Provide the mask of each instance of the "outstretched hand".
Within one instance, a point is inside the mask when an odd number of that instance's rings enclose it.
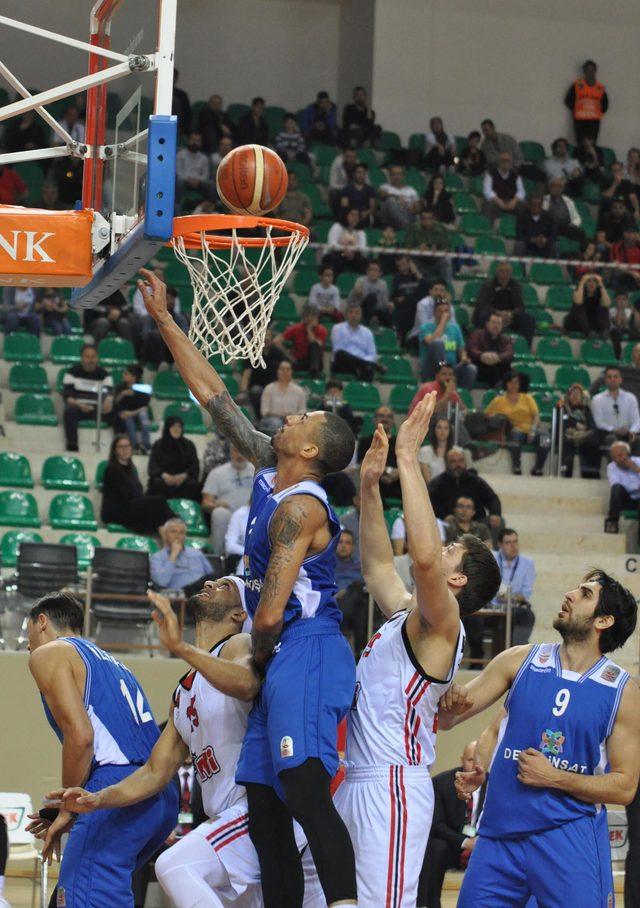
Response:
[[[380,424],[376,427],[371,444],[362,461],[360,472],[361,486],[372,488],[377,486],[384,472],[386,467],[389,445],[387,435]]]
[[[400,427],[396,440],[395,450],[397,455],[416,456],[426,437],[431,419],[435,410],[437,395],[434,390],[423,397]]]
[[[484,768],[481,764],[475,764],[472,771],[458,771],[455,775],[455,787],[458,798],[462,800],[469,800],[474,792],[483,785],[486,779],[486,772]]]
[[[98,809],[102,806],[102,791],[90,792],[80,787],[72,787],[67,789],[61,788],[50,792],[47,796],[52,802],[56,802],[61,811],[76,813],[87,813],[92,812]]]
[[[150,601],[155,608],[152,612],[152,617],[158,627],[159,638],[162,645],[171,652],[175,652],[183,641],[182,632],[176,615],[168,598],[156,592],[150,590],[146,592]]]
[[[160,280],[154,272],[148,269],[140,268],[139,271],[143,279],[137,281],[137,287],[141,291],[146,309],[155,322],[159,324],[168,314],[168,310],[166,292],[166,286],[162,280]]]

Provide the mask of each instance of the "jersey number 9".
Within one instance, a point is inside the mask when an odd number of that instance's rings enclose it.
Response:
[[[557,717],[562,716],[568,707],[570,699],[570,691],[565,688],[558,691],[555,700],[555,706],[552,710],[553,715]]]

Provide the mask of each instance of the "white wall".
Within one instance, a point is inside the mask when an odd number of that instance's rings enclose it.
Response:
[[[443,115],[447,130],[458,135],[479,127],[482,117],[493,118],[498,129],[511,132],[519,139],[539,139],[549,142],[559,135],[570,134],[570,118],[561,100],[579,65],[588,57],[599,62],[599,74],[610,94],[611,110],[604,120],[600,141],[624,153],[630,145],[640,143],[640,84],[636,73],[640,32],[640,4],[635,0],[616,0],[605,5],[598,0],[444,0],[375,0],[375,24],[373,78],[373,102],[380,122],[404,137],[427,126],[430,115]]]

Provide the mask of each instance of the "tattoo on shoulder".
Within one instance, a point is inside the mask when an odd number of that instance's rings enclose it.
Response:
[[[305,521],[311,512],[303,503],[289,500],[283,503],[275,512],[271,526],[270,533],[272,545],[277,545],[284,548],[292,548],[303,529]]]
[[[219,431],[236,447],[239,452],[253,463],[259,469],[275,465],[276,460],[275,453],[267,436],[257,431],[240,409],[227,390],[210,398],[206,407]]]

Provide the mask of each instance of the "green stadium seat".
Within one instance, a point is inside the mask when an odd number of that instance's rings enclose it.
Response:
[[[540,304],[536,288],[532,284],[524,283],[522,285],[523,302],[526,309],[538,308]]]
[[[602,153],[604,166],[605,168],[609,169],[616,160],[616,153],[614,149],[610,147],[602,146],[601,145],[600,149]]]
[[[233,365],[223,362],[220,354],[214,354],[208,358],[208,361],[219,374],[226,376],[232,374],[234,369]]]
[[[387,367],[387,372],[380,376],[379,380],[384,383],[397,384],[410,383],[415,380],[411,367],[411,363],[407,357],[403,356],[384,355],[380,357],[379,362]]]
[[[585,233],[587,237],[591,239],[595,237],[597,226],[596,220],[589,216],[582,218],[582,228]]]
[[[467,245],[466,241],[463,235],[457,231],[451,230],[450,235],[451,250],[455,251]],[[466,275],[458,275],[458,279],[463,279]]]
[[[561,397],[557,392],[553,391],[546,392],[534,391],[532,395],[538,406],[540,417],[543,422],[551,422],[553,411]]]
[[[416,168],[409,167],[406,172],[406,183],[417,191],[420,196],[426,191],[427,183],[424,174]]]
[[[103,482],[104,474],[108,464],[108,460],[102,460],[97,464],[94,480],[94,484],[95,488],[101,491],[103,486]]]
[[[517,335],[512,335],[511,337],[514,349],[514,357],[518,364],[524,362],[532,361],[536,358],[532,353],[524,337]]]
[[[350,272],[342,272],[337,278],[335,282],[341,297],[348,297],[354,285],[358,275]]]
[[[43,543],[43,538],[39,533],[31,531],[11,530],[4,533],[0,546],[0,561],[3,567],[16,567],[20,546],[22,542],[31,543]]]
[[[2,452],[0,455],[0,485],[18,488],[33,488],[33,481],[30,464],[28,458],[24,455],[12,452]]]
[[[163,371],[156,374],[153,383],[153,395],[160,400],[182,400],[186,401],[190,399],[188,390],[179,373],[171,371]]]
[[[77,532],[79,533],[67,533],[60,538],[60,543],[67,545],[75,545],[77,552],[78,564],[81,569],[86,568],[92,563],[94,555],[95,549],[101,546],[100,540],[95,536],[88,533]]]
[[[415,394],[417,389],[417,384],[397,384],[391,389],[389,397],[389,406],[396,412],[402,414],[407,412]]]
[[[376,349],[379,354],[395,354],[400,352],[400,348],[397,336],[394,330],[390,328],[381,328],[374,331],[374,338]]]
[[[471,391],[464,389],[458,388],[457,392],[463,404],[467,409],[472,410],[474,409],[474,404],[473,397]]]
[[[542,163],[545,159],[545,150],[543,145],[535,141],[521,141],[519,144],[521,150],[525,161],[533,163]]]
[[[457,306],[455,311],[457,322],[463,333],[467,334],[470,329],[470,318],[468,310],[461,306]]]
[[[115,367],[125,367],[136,360],[135,350],[131,341],[118,337],[106,337],[98,344],[98,351],[100,363],[104,368],[109,369]]]
[[[469,182],[469,191],[475,196],[483,196],[483,175],[472,176]]]
[[[142,551],[151,555],[158,551],[160,547],[156,541],[149,537],[134,535],[136,536],[126,536],[119,539],[116,543],[116,548],[137,551]]]
[[[557,236],[556,243],[558,251],[558,255],[561,257],[565,256],[573,258],[577,257],[580,252],[580,243],[577,241],[564,236]]]
[[[453,199],[457,212],[461,214],[464,213],[477,213],[478,209],[474,197],[469,193],[465,191],[460,192],[456,192]]]
[[[35,498],[31,493],[13,490],[0,491],[0,526],[30,527],[39,528],[41,524],[38,513],[38,508]]]
[[[365,382],[351,381],[344,387],[344,398],[346,402],[350,404],[355,411],[363,412],[371,412],[375,411],[381,402],[379,390],[375,385]]]
[[[568,278],[561,266],[553,263],[532,263],[530,268],[529,279],[532,282],[538,284],[568,284]]]
[[[514,215],[505,215],[499,220],[498,229],[498,235],[506,239],[514,239],[516,234],[516,220]]]
[[[370,438],[373,433],[375,428],[372,415],[370,414],[365,414],[362,419],[362,423],[358,432],[358,439],[366,438]]]
[[[548,310],[540,308],[530,310],[536,321],[536,333],[543,336],[552,336],[556,335],[558,328],[554,320],[553,314]]]
[[[198,405],[189,400],[176,402],[170,404],[165,408],[164,415],[165,419],[170,416],[178,416],[183,420],[184,426],[184,432],[188,434],[205,435],[208,430],[204,422],[202,411]]]
[[[285,108],[273,105],[265,106],[263,115],[269,127],[269,133],[272,138],[283,129],[283,119],[286,112]]]
[[[588,389],[590,385],[590,378],[588,370],[583,366],[566,364],[559,367],[556,372],[554,383],[557,389],[565,392],[572,384],[577,383],[581,384],[583,388]]]
[[[179,261],[174,259],[166,262],[164,273],[164,280],[167,285],[175,285],[178,289],[184,286],[188,286],[190,283],[189,273],[186,267]]]
[[[536,349],[536,356],[542,362],[548,364],[568,364],[573,362],[574,358],[570,343],[567,339],[558,337],[548,337],[540,339]]]
[[[60,336],[53,339],[50,351],[50,358],[52,362],[62,365],[73,365],[80,361],[81,352],[84,342],[81,337],[65,336]]]
[[[294,301],[287,294],[283,294],[276,302],[272,318],[278,321],[285,321],[290,323],[299,321],[300,317]]]
[[[530,390],[549,390],[550,386],[547,380],[545,372],[541,365],[534,363],[518,363],[516,367],[516,371],[529,377],[529,386]]]
[[[524,271],[523,266],[520,262],[511,262],[512,272],[513,279],[521,282],[527,279]],[[499,262],[495,260],[491,262],[488,273],[491,278],[495,277]]]
[[[591,182],[590,180],[586,180],[583,185],[582,192],[582,200],[587,203],[596,204],[600,204],[601,194],[601,187],[595,183]]]
[[[319,279],[317,271],[306,268],[295,271],[294,278],[293,288],[295,293],[301,296],[307,297],[312,287]]]
[[[60,493],[52,499],[49,509],[49,524],[56,529],[85,530],[97,530],[97,525],[91,500],[86,496],[75,493]]]
[[[544,305],[548,308],[563,311],[569,311],[573,303],[573,289],[568,286],[563,286],[557,285],[548,288]]]
[[[228,115],[234,124],[237,124],[244,115],[250,111],[250,107],[244,103],[233,103],[228,106],[227,111]]]
[[[613,346],[610,341],[597,339],[583,341],[580,350],[580,358],[587,366],[606,366],[616,362],[616,358],[614,354]]]
[[[633,349],[638,342],[634,341],[635,342],[628,343],[625,347],[622,359],[622,362],[627,363],[627,364],[632,362],[632,357]]]
[[[369,180],[372,187],[377,190],[382,185],[387,182],[387,176],[384,170],[376,165],[369,168]]]
[[[8,384],[11,391],[20,392],[49,393],[50,389],[46,371],[43,366],[35,363],[16,363],[10,368],[8,379]]]
[[[299,380],[298,383],[308,390],[307,407],[310,408],[320,402],[324,396],[326,383],[324,379],[315,379],[305,378]]]
[[[31,334],[17,332],[5,335],[3,353],[4,360],[8,362],[29,363],[39,363],[43,361],[43,356],[41,351],[39,338]]]
[[[168,504],[171,510],[185,521],[188,534],[199,537],[208,537],[210,533],[210,529],[204,518],[199,504],[189,499],[169,499]]]
[[[504,241],[501,237],[491,236],[479,236],[474,243],[474,252],[479,255],[483,254],[506,255],[506,246]],[[494,262],[492,265],[498,264]]]
[[[336,147],[322,144],[315,144],[308,150],[315,156],[316,162],[319,166],[331,165],[337,155],[338,151]]]
[[[86,491],[90,488],[86,479],[84,467],[82,461],[75,457],[67,455],[55,455],[47,458],[42,466],[41,481],[44,488],[71,491]]]
[[[460,190],[464,190],[465,186],[461,176],[459,174],[452,172],[447,172],[444,177],[444,187],[450,191]]]
[[[58,419],[55,413],[53,400],[49,395],[25,393],[17,397],[15,403],[15,419],[16,423],[24,425],[54,426],[58,424]]]
[[[409,136],[409,144],[408,146],[410,150],[414,150],[424,152],[426,143],[424,133],[414,133]]]
[[[496,389],[489,389],[483,393],[481,404],[481,409],[485,410],[486,408],[493,399],[498,396],[501,392]]]
[[[385,509],[384,516],[388,532],[391,533],[394,524],[397,519],[403,517],[403,511],[401,507],[393,507]]]
[[[482,287],[484,282],[480,280],[470,280],[464,283],[462,298],[463,303],[470,306],[474,306],[479,292]]]
[[[390,131],[382,131],[378,141],[378,148],[383,151],[399,150],[402,146],[400,137],[397,133]]]
[[[490,234],[492,230],[491,222],[488,217],[477,213],[465,213],[461,215],[458,227],[459,231],[464,234],[470,236],[480,236],[484,234]]]

